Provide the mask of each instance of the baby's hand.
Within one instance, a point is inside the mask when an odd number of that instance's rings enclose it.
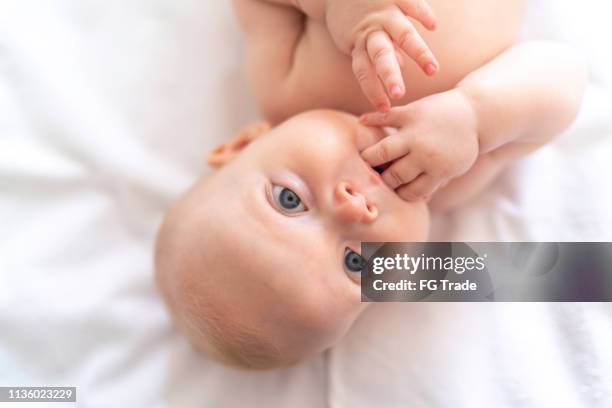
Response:
[[[376,112],[363,115],[361,119],[363,124],[370,126],[398,128],[397,132],[386,137],[376,144],[362,151],[362,157],[373,167],[391,164],[383,171],[382,179],[405,200],[412,201],[423,198],[429,198],[438,188],[443,186],[451,180],[467,172],[474,165],[479,153],[478,128],[476,115],[470,102],[456,89],[439,94],[433,95],[402,107],[394,107],[387,113]]]
[[[399,99],[406,93],[401,68],[403,61],[400,50],[417,63],[427,75],[434,75],[438,69],[438,63],[433,54],[408,18],[413,17],[429,30],[434,30],[437,23],[434,14],[426,0],[327,0],[326,18],[329,31],[340,50],[352,57],[353,71],[364,93],[377,110],[384,112],[391,107],[389,97]]]

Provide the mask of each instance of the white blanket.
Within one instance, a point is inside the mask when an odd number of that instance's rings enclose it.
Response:
[[[0,385],[77,385],[80,407],[230,406],[368,406],[380,402],[394,406],[479,406],[540,406],[545,397],[548,406],[611,406],[611,309],[603,305],[527,305],[408,304],[374,307],[344,341],[333,352],[285,371],[248,373],[222,367],[191,352],[185,340],[174,332],[152,282],[151,245],[165,207],[202,171],[205,151],[257,117],[241,72],[241,43],[228,2],[188,0],[2,0],[0,12]],[[612,65],[603,50],[610,35],[588,33],[608,30],[605,9],[581,3],[591,16],[568,30],[566,20],[556,25],[532,18],[530,36],[564,35],[581,43],[591,58],[594,78],[580,121],[561,141],[525,161],[484,195],[457,214],[436,220],[437,237],[464,240],[488,239],[611,240],[610,162],[612,125],[609,102]],[[544,7],[563,3],[541,0],[539,13],[547,11]]]

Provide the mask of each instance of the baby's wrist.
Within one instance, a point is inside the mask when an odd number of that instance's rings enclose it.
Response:
[[[324,5],[322,13],[324,20],[334,42],[340,51],[345,55],[350,56],[357,42],[361,39],[367,38],[368,31],[368,26],[373,24],[372,17],[375,14],[370,12],[366,13],[362,10],[364,4],[357,4],[351,3],[355,0],[323,0]]]
[[[478,104],[478,97],[467,87],[459,85],[454,90],[462,101],[465,108],[465,113],[469,124],[469,128],[473,131],[477,142],[479,155],[485,153],[482,151],[483,145],[481,138],[481,129],[480,124],[481,120],[477,106]]]

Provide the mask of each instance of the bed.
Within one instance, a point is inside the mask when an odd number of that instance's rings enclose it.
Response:
[[[287,370],[254,373],[227,368],[194,353],[172,326],[153,284],[151,247],[165,208],[204,168],[204,152],[258,116],[242,75],[242,46],[229,2],[188,0],[132,0],[128,2],[93,0],[7,0],[0,2],[0,386],[58,385],[77,386],[79,407],[223,407],[246,406],[287,407],[451,406],[540,407],[610,407],[612,402],[612,308],[607,304],[394,304],[373,306],[337,347],[323,355]],[[551,38],[573,42],[584,51],[590,62],[591,81],[578,122],[558,140],[506,172],[493,187],[458,212],[434,218],[435,240],[578,240],[612,241],[612,114],[612,53],[604,52],[612,35],[605,3],[560,1],[541,0],[533,2],[524,34],[527,38]]]

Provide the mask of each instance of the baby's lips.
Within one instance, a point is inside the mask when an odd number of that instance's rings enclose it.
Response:
[[[387,168],[391,166],[392,163],[387,163],[380,165],[373,168],[377,173],[382,174]]]

